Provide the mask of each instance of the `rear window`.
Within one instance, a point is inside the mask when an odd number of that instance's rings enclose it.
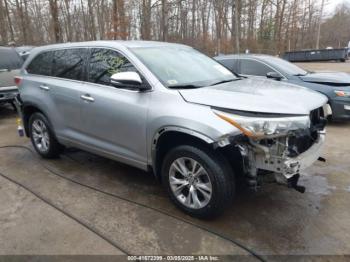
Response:
[[[52,76],[57,77],[76,80],[83,80],[83,73],[84,63],[86,55],[88,49],[84,48],[78,48],[74,49],[66,49],[54,51],[53,60],[53,65]]]
[[[49,76],[51,75],[52,67],[52,53],[54,52],[44,52],[46,53],[42,53],[36,56],[26,69],[28,73],[32,74]]]
[[[23,61],[14,49],[10,48],[0,48],[0,69],[7,69],[12,70],[21,68]]]

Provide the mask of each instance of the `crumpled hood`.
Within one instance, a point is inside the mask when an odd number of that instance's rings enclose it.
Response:
[[[312,110],[322,106],[327,102],[327,98],[323,95],[314,91],[294,85],[266,79],[260,79],[248,78],[209,87],[195,89],[179,90],[184,99],[188,102],[196,103],[216,107],[244,111],[265,113],[288,114],[308,114]]]
[[[300,76],[301,79],[306,82],[320,83],[327,84],[325,83],[340,85],[349,85],[350,87],[350,74],[346,73],[338,72],[319,72],[315,73],[311,73],[304,76]]]

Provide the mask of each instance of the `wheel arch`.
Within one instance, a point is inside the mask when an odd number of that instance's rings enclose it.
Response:
[[[204,147],[211,150],[216,151],[224,156],[229,163],[233,169],[235,173],[238,171],[241,173],[241,165],[236,165],[237,162],[242,162],[241,155],[240,151],[236,148],[234,144],[231,144],[224,147],[219,147],[213,139],[208,137],[203,134],[193,130],[185,128],[179,127],[166,127],[159,130],[152,141],[151,159],[151,163],[153,172],[157,179],[161,180],[161,165],[166,154],[170,150],[175,147],[179,145],[190,145],[200,147]]]
[[[52,126],[45,112],[38,106],[34,104],[30,103],[24,103],[23,106],[22,113],[23,123],[26,135],[28,137],[30,136],[29,131],[29,120],[32,115],[37,112],[43,114],[48,120],[50,125]]]

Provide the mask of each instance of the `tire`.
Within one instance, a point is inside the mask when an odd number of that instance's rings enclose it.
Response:
[[[63,149],[63,146],[59,144],[59,143],[55,137],[54,133],[48,120],[42,113],[34,113],[29,120],[29,132],[32,144],[36,151],[40,155],[44,158],[55,158],[59,156]]]
[[[235,190],[235,183],[233,171],[223,156],[219,153],[215,153],[208,149],[186,145],[182,145],[172,149],[171,151],[167,153],[162,164],[162,182],[174,204],[188,214],[195,217],[208,219],[213,218],[221,214],[232,201]],[[198,176],[193,175],[188,177],[183,176],[179,171],[179,162],[190,170],[196,165],[197,169]],[[209,185],[208,181],[211,185],[211,193],[208,186],[204,187],[202,185]],[[204,169],[199,173],[200,166]],[[196,202],[193,193],[197,196]],[[178,183],[180,178],[182,185]],[[188,183],[186,186],[182,183]],[[189,194],[191,196],[188,202]],[[170,181],[173,182],[172,186]]]

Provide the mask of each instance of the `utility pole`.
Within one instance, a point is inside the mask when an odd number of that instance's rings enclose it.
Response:
[[[323,11],[325,2],[325,0],[322,0],[320,14],[318,26],[317,35],[316,45],[316,49],[319,49],[320,36],[321,28],[322,19],[323,15]]]

